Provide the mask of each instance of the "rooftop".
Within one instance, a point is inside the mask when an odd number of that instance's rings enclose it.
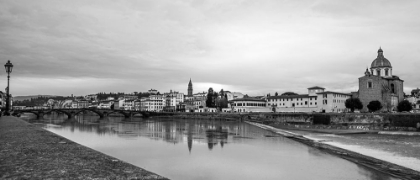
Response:
[[[321,92],[316,94],[338,94],[351,96],[351,93],[344,93],[338,92],[328,91],[324,91],[326,92]]]
[[[392,68],[390,61],[383,56],[383,50],[380,48],[378,51],[378,55],[376,59],[372,62],[371,67],[371,68],[386,67]]]
[[[302,95],[297,95],[281,96],[271,96],[266,99],[279,99],[294,98],[302,98],[317,97],[315,96],[310,96],[307,94],[300,94]]]
[[[317,86],[312,87],[308,88],[309,89],[325,89],[325,88]]]
[[[383,79],[394,80],[399,80],[404,81],[402,80],[397,76],[393,75],[392,77],[382,77]]]
[[[245,97],[246,98],[241,98],[230,100],[233,101],[252,101],[265,102],[265,100],[259,98]]]

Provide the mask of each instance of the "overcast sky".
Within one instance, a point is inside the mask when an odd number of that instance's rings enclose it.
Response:
[[[217,91],[221,89],[239,92],[251,95],[264,95],[268,93],[291,91],[299,93],[307,93],[307,88],[313,86],[321,86],[330,91],[347,92],[358,90],[358,78],[364,75],[365,70],[377,56],[377,50],[381,46],[384,51],[384,56],[389,59],[393,67],[393,73],[403,79],[406,93],[420,86],[420,1],[415,0],[391,1],[381,1],[295,0],[286,1],[276,0],[187,0],[183,1],[173,0],[96,0],[69,1],[57,0],[0,0],[0,62],[6,63],[8,59],[15,65],[11,77],[11,92],[14,96],[43,94],[60,95],[82,95],[100,92],[143,92],[152,88],[167,93],[170,89],[186,93],[189,79],[193,80],[194,92],[207,91],[210,86]],[[0,83],[2,92],[7,85],[6,71],[2,69]]]

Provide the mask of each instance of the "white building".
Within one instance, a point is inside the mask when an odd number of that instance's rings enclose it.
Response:
[[[266,100],[264,100],[259,98],[243,97],[245,98],[240,98],[234,99],[230,101],[231,108],[233,109],[233,112],[271,112],[270,108],[267,108],[266,104]],[[229,110],[225,108],[222,110],[226,112]]]
[[[170,92],[168,93],[164,93],[164,97],[166,98],[166,104],[164,105],[169,106],[176,106],[183,102],[184,102],[184,94],[182,93],[178,93],[180,92],[170,90]]]
[[[106,100],[99,102],[98,108],[101,109],[110,109],[111,106],[114,102],[114,100]]]
[[[91,95],[87,95],[83,98],[85,98],[85,100],[92,101],[97,101],[97,95],[95,94],[89,94]]]
[[[345,100],[351,97],[351,94],[335,92],[327,91],[326,93],[324,88],[316,86],[308,88],[308,94],[294,95],[273,96],[267,97],[267,106],[272,108],[271,109],[276,112],[346,112],[345,104]]]
[[[327,92],[316,93],[318,94],[319,103],[318,101],[319,107],[319,111],[322,112],[346,112],[348,111],[346,107],[345,106],[345,101],[350,98],[351,98],[351,94],[336,92],[327,91]]]
[[[123,100],[123,106],[124,110],[135,110],[135,101],[137,100]]]
[[[240,98],[243,98],[244,96],[243,94],[239,92],[234,92],[227,91],[223,92],[227,95],[227,100],[229,101]]]
[[[148,111],[161,112],[166,103],[166,97],[165,99],[164,95],[159,95],[155,94],[157,95],[151,95],[147,98],[141,98],[140,103],[140,109],[143,111]]]

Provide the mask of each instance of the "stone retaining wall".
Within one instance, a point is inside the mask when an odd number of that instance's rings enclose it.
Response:
[[[244,121],[242,120],[255,121],[265,123],[290,124],[295,125],[321,127],[325,126],[325,128],[350,129],[373,130],[393,130],[416,131],[417,129],[417,123],[420,123],[420,114],[402,113],[336,113],[180,113],[176,116],[201,119],[205,116],[205,119],[232,120]]]

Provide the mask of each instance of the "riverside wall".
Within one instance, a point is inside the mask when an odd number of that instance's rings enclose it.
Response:
[[[400,130],[407,131],[417,131],[420,124],[420,114],[406,113],[176,113],[175,117],[198,119],[230,120],[241,121],[253,121],[268,124],[274,123],[275,124],[289,124],[301,127],[311,127],[315,126],[321,128],[355,129],[390,131]]]

